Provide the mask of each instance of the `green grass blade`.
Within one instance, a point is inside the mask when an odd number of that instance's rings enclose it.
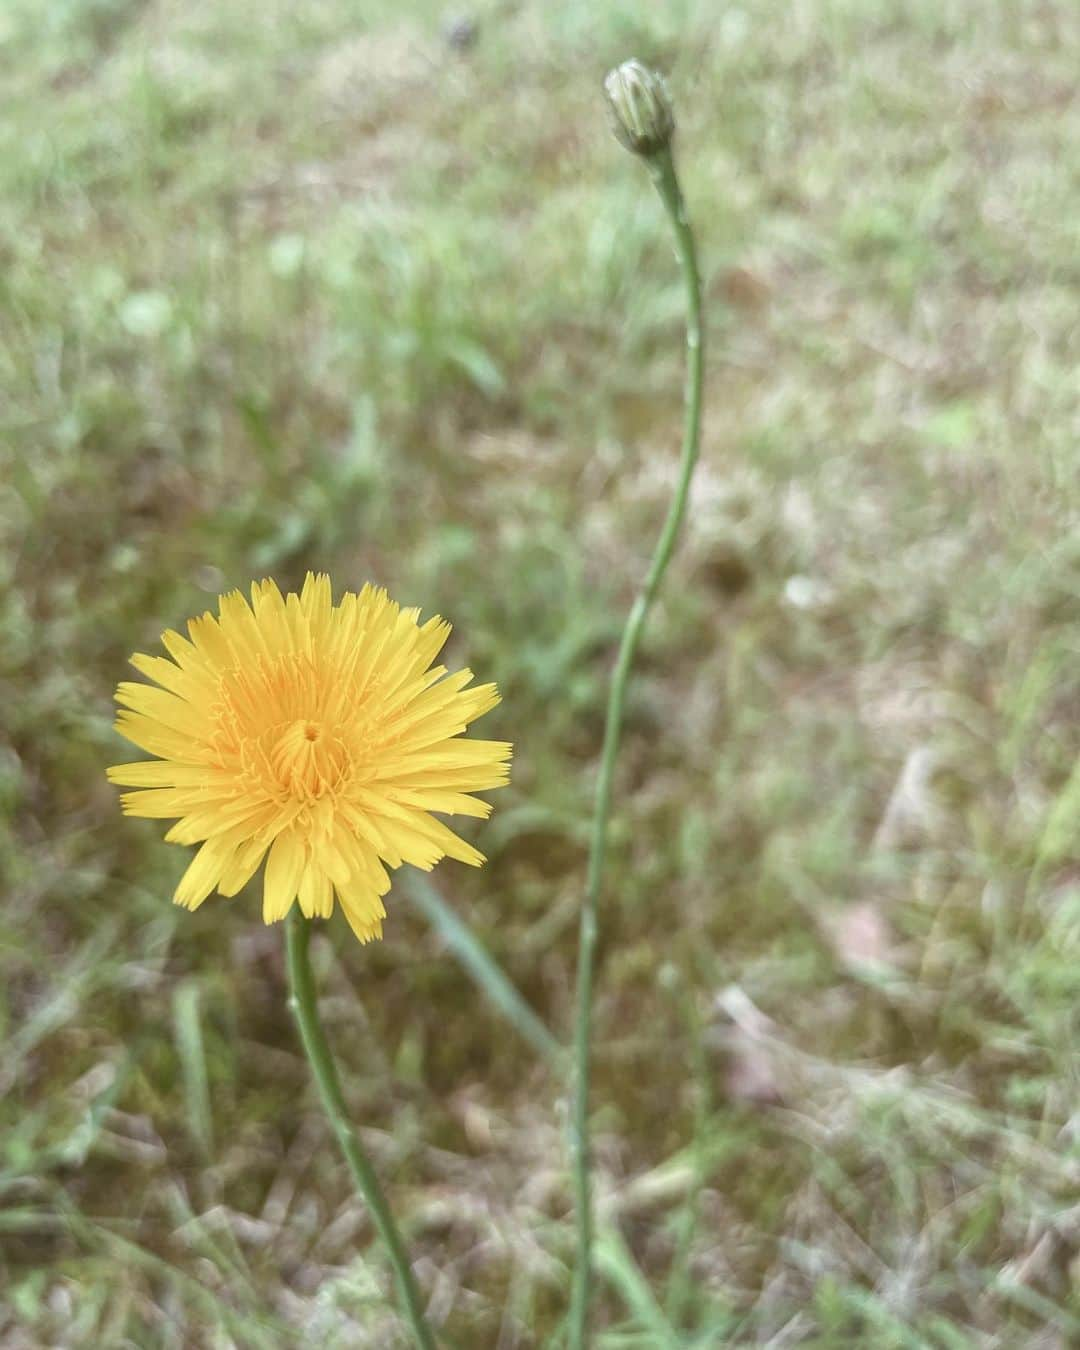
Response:
[[[565,1054],[563,1047],[527,1003],[487,950],[467,926],[453,911],[430,881],[420,873],[411,870],[404,874],[402,890],[432,924],[453,954],[481,990],[522,1036],[545,1058],[554,1064],[560,1064]]]
[[[201,991],[197,980],[188,980],[176,990],[173,1000],[173,1018],[176,1041],[182,1072],[189,1130],[194,1141],[207,1158],[213,1153],[213,1131],[209,1081],[201,1023],[200,999]]]
[[[617,1230],[611,1226],[604,1226],[597,1235],[593,1248],[593,1254],[598,1269],[621,1296],[629,1309],[647,1330],[651,1338],[649,1343],[657,1350],[676,1350],[684,1344],[680,1335],[668,1321],[649,1284]]]

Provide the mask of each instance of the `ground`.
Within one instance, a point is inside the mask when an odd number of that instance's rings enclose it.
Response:
[[[613,649],[673,484],[681,421],[681,287],[648,177],[608,132],[599,87],[609,65],[634,54],[666,71],[678,107],[678,158],[707,276],[708,388],[702,461],[685,536],[649,628],[630,704],[601,920],[594,1113],[602,1226],[599,1346],[1067,1347],[1080,1335],[1080,830],[1080,545],[1080,265],[1080,11],[1067,0],[870,0],[481,3],[466,11],[364,0],[8,0],[0,27],[0,772],[0,1343],[4,1346],[403,1346],[386,1266],[320,1113],[286,1008],[281,931],[262,927],[254,893],[184,914],[168,903],[188,850],[163,844],[157,823],[122,818],[103,766],[128,756],[110,721],[128,654],[256,576],[292,586],[319,567],[343,590],[371,579],[456,625],[451,654],[504,692],[477,732],[516,743],[514,783],[467,833],[491,858],[480,872],[445,862],[431,878],[558,1038],[568,1038],[586,838]],[[562,1081],[473,984],[401,875],[382,944],[360,947],[338,919],[314,943],[324,1012],[353,1112],[408,1234],[432,1317],[453,1346],[559,1346],[572,1249]]]

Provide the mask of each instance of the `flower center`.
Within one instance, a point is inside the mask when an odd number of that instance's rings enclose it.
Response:
[[[347,770],[349,757],[345,746],[326,727],[311,719],[298,719],[275,730],[268,756],[273,775],[278,785],[297,797],[308,799],[317,798],[337,787]]]

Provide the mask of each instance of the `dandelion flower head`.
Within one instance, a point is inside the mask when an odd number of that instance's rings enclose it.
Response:
[[[218,617],[208,613],[188,623],[189,640],[171,629],[161,636],[170,658],[136,654],[131,663],[155,684],[124,682],[117,688],[118,732],[157,759],[111,767],[110,781],[136,790],[122,793],[122,808],[129,815],[177,820],[164,837],[171,842],[200,846],[175,891],[174,902],[194,910],[214,891],[234,896],[264,862],[263,917],[267,923],[282,919],[297,899],[304,915],[329,917],[336,899],[361,942],[380,936],[390,869],[406,862],[427,870],[445,856],[478,866],[485,858],[432,813],[488,817],[491,805],[471,795],[507,782],[510,744],[462,737],[466,727],[500,701],[494,684],[469,687],[473,674],[431,665],[451,630],[438,616],[421,623],[418,609],[402,609],[370,584],[334,604],[328,576],[308,574],[301,593],[283,596],[272,580],[252,583],[250,606],[239,590],[220,597]]]

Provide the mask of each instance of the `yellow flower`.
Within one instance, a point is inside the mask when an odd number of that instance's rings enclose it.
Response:
[[[159,759],[111,767],[110,781],[141,790],[122,794],[123,810],[133,816],[178,819],[164,837],[171,842],[201,845],[174,893],[175,903],[195,910],[215,888],[225,897],[238,893],[266,857],[262,917],[268,923],[284,918],[296,897],[305,916],[330,916],[335,895],[360,941],[381,936],[388,871],[406,862],[428,870],[445,855],[478,866],[485,858],[430,813],[456,813],[487,818],[491,805],[469,794],[506,783],[511,746],[504,742],[462,739],[461,732],[500,700],[493,683],[467,689],[473,674],[430,665],[450,634],[450,625],[436,617],[420,625],[418,609],[402,609],[370,584],[334,605],[328,576],[308,574],[300,595],[282,596],[274,581],[253,582],[251,607],[238,590],[220,598],[218,619],[209,613],[188,622],[189,641],[173,630],[161,635],[171,659],[135,654],[131,664],[161,687],[124,681],[117,689],[118,732]]]

